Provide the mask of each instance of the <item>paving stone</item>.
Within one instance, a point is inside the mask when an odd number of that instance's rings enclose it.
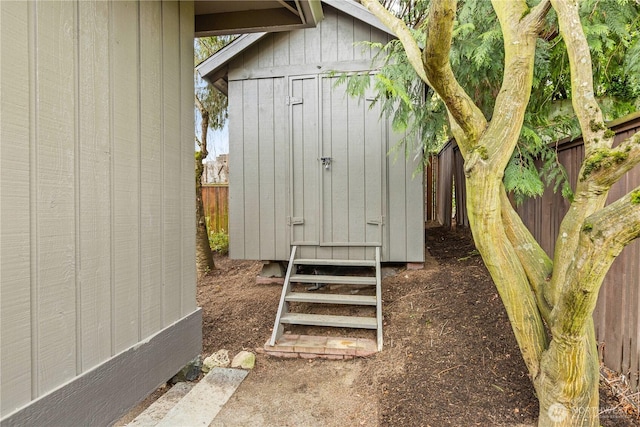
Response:
[[[357,339],[341,338],[336,338],[330,337],[327,341],[325,349],[325,354],[348,355],[355,355],[357,347]]]
[[[325,349],[327,342],[327,337],[315,336],[302,335],[297,340],[294,345],[294,350],[299,353],[315,353],[320,354],[325,353]]]
[[[355,355],[361,357],[365,357],[370,356],[377,353],[377,343],[373,340],[369,339],[359,338],[357,341],[357,346]]]
[[[301,357],[307,359],[318,358],[322,358],[334,360],[350,359],[355,356],[362,357],[367,357],[377,353],[377,345],[375,340],[368,339],[328,337],[323,336],[289,335],[284,334],[275,346],[271,346],[266,342],[263,351],[272,356],[277,357]],[[322,357],[326,355],[333,357]]]
[[[133,420],[127,424],[127,427],[152,427],[157,425],[165,416],[193,387],[195,383],[187,382],[179,382],[172,387],[164,394],[147,408]]]
[[[157,426],[162,427],[189,426],[208,426],[247,375],[248,371],[239,369],[219,368],[214,368],[185,396],[172,408]]]
[[[265,350],[270,351],[294,352],[294,346],[300,335],[294,334],[285,334],[278,340],[275,346],[270,346],[268,340],[265,344]]]

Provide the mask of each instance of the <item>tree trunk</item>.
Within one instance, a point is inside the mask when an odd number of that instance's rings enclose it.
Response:
[[[199,278],[215,268],[212,251],[210,245],[203,203],[202,192],[202,178],[204,167],[202,162],[208,156],[207,143],[207,133],[209,125],[209,113],[204,107],[196,95],[195,98],[195,103],[200,112],[202,117],[201,128],[201,138],[196,140],[201,151],[195,153],[195,178],[196,200],[196,263],[197,273]]]
[[[212,251],[210,246],[202,197],[202,189],[201,180],[204,168],[202,162],[202,155],[199,151],[195,156],[196,212],[196,265],[199,278],[215,268]]]
[[[560,426],[565,427],[599,427],[599,363],[592,321],[590,331],[581,340],[564,341],[554,338],[551,342],[549,348],[543,355],[541,362],[541,374],[534,382],[540,405],[538,427]]]
[[[547,343],[547,329],[523,264],[516,253],[517,249],[509,239],[503,225],[500,196],[501,180],[491,169],[479,166],[467,172],[467,205],[470,224],[476,245],[490,273],[503,302],[526,365],[533,382],[540,405],[538,427],[558,426],[569,427],[595,427],[599,425],[598,406],[599,362],[592,320],[578,338],[562,338],[555,325],[554,319],[548,326],[551,330],[551,341]]]

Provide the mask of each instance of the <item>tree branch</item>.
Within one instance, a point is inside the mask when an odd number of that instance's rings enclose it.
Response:
[[[501,88],[496,100],[491,121],[486,133],[487,138],[483,138],[483,143],[487,152],[487,157],[492,159],[497,169],[504,170],[519,139],[527,105],[530,97],[533,78],[536,42],[538,34],[541,29],[545,14],[549,9],[542,3],[535,8],[533,13],[528,13],[528,6],[524,0],[512,1],[493,0],[492,4],[500,23],[503,35],[505,56],[504,76]]]
[[[385,8],[376,0],[361,0],[361,4],[367,8],[372,13],[386,26],[393,32],[403,45],[409,61],[412,66],[418,75],[427,85],[431,86],[426,74],[422,60],[422,55],[421,50],[411,32],[404,22],[395,16]]]
[[[544,24],[544,20],[551,8],[551,4],[550,0],[542,0],[538,5],[531,9],[530,13],[526,14],[523,20],[526,26],[530,26],[537,27],[540,31]]]
[[[553,269],[553,264],[551,260],[524,224],[512,205],[503,186],[501,193],[501,208],[502,218],[506,234],[514,249],[524,269],[532,289],[536,297],[538,307],[546,323],[549,324],[550,320],[551,307],[544,297],[544,286],[549,282]]]
[[[608,189],[630,170],[640,163],[640,131],[625,140],[616,147],[612,149],[603,148],[592,153],[585,161],[582,170],[581,179],[590,179],[594,185],[601,186]]]
[[[547,299],[555,308],[561,295],[569,291],[569,283],[574,273],[571,260],[579,250],[581,230],[585,218],[598,211],[604,206],[610,185],[598,182],[593,171],[601,166],[607,167],[616,164],[607,160],[611,150],[614,134],[604,124],[601,110],[594,97],[591,57],[585,34],[582,28],[578,11],[579,6],[575,0],[550,0],[558,17],[559,29],[565,43],[570,64],[571,78],[571,94],[573,109],[580,123],[585,147],[585,160],[582,165],[573,201],[561,224],[554,254],[554,273],[551,285],[547,289]]]
[[[605,128],[602,112],[594,96],[592,62],[588,44],[581,24],[578,1],[550,0],[557,13],[560,33],[566,45],[570,67],[572,86],[572,105],[580,124],[583,136],[585,151],[585,157],[589,157],[592,152],[600,148],[611,148],[613,141],[613,135]]]
[[[456,13],[457,4],[456,0],[436,0],[431,3],[428,21],[427,43],[422,56],[422,60],[429,79],[432,83],[431,85],[444,102],[451,116],[466,135],[466,139],[472,144],[476,143],[487,124],[486,119],[480,110],[460,85],[455,77],[451,68],[449,57],[451,47],[453,26]]]
[[[574,275],[566,290],[562,295],[554,313],[557,318],[554,327],[555,331],[565,337],[571,338],[581,336],[595,308],[599,289],[614,260],[625,247],[634,240],[640,237],[640,185],[621,198],[586,218],[582,227],[579,240],[579,248],[576,252],[576,258],[572,263],[571,268],[578,273]]]

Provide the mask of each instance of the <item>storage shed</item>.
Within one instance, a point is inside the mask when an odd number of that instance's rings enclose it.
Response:
[[[381,261],[422,263],[424,254],[423,189],[422,179],[412,177],[420,159],[407,159],[402,155],[386,155],[404,136],[391,130],[390,118],[381,118],[379,104],[372,105],[372,95],[360,100],[345,94],[345,85],[336,85],[336,78],[330,72],[377,72],[372,63],[376,50],[358,43],[364,41],[386,43],[395,36],[369,12],[355,1],[323,1],[324,19],[317,27],[270,34],[262,33],[243,35],[199,66],[198,70],[203,77],[229,96],[230,194],[230,254],[233,258],[263,260],[288,260],[292,246],[300,247],[300,256],[307,258],[361,259],[373,254],[375,247],[380,247]]]

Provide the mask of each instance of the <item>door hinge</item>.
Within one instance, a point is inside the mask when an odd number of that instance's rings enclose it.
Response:
[[[293,105],[302,104],[303,102],[303,98],[299,98],[290,96],[287,96],[286,99],[286,105]]]
[[[295,225],[300,225],[304,224],[304,218],[302,217],[292,217],[288,216],[287,219],[287,224],[288,226]]]

